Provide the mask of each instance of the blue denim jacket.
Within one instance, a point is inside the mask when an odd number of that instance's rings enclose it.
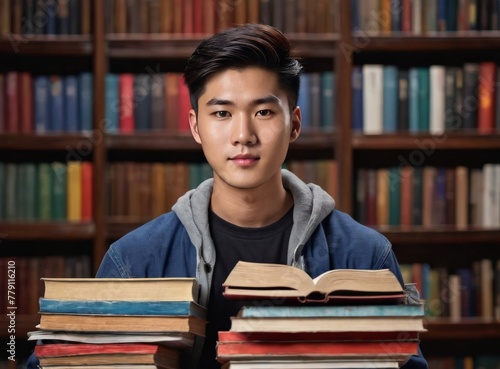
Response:
[[[211,283],[211,275],[208,271],[213,270],[216,256],[209,230],[208,219],[209,203],[213,180],[204,181],[197,189],[188,192],[178,200],[172,211],[153,220],[126,235],[111,245],[98,270],[97,277],[196,277],[201,284],[200,303],[206,306]],[[354,221],[349,215],[334,209],[334,200],[317,185],[304,183],[290,172],[283,170],[283,182],[294,198],[294,225],[291,233],[288,254],[288,263],[305,270],[311,277],[315,277],[328,270],[345,268],[358,269],[391,269],[403,286],[403,279],[390,243],[383,235]],[[404,369],[424,369],[429,367],[422,355],[413,357],[405,364]],[[201,339],[195,348],[194,362],[201,349]]]

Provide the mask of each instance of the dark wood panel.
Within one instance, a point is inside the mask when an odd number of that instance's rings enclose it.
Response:
[[[420,149],[425,148],[427,151],[429,148],[441,150],[483,150],[500,149],[500,132],[496,134],[486,135],[474,133],[461,133],[447,132],[440,135],[399,133],[375,135],[365,135],[361,133],[353,133],[352,138],[352,146],[354,150],[373,150]]]
[[[463,339],[470,340],[500,339],[500,322],[491,319],[479,318],[463,318],[458,321],[442,318],[444,319],[427,319],[427,320],[425,325],[428,331],[421,334],[421,340],[461,340]]]
[[[460,51],[483,50],[488,50],[500,47],[500,32],[496,31],[482,31],[478,32],[436,32],[418,35],[412,34],[395,34],[391,35],[371,34],[363,32],[354,32],[352,36],[354,49],[360,52],[379,51],[417,51],[421,52],[430,51]]]
[[[22,35],[14,34],[7,37],[0,38],[0,54],[11,55],[40,55],[63,56],[87,56],[91,55],[93,51],[93,47],[90,35]]]
[[[0,239],[13,240],[89,240],[93,238],[95,233],[95,228],[94,223],[80,223],[58,222],[37,222],[29,223],[21,222],[17,223],[11,222],[4,223],[0,223]]]
[[[488,229],[473,227],[469,227],[465,229],[458,229],[454,226],[440,226],[435,228],[431,228],[414,226],[406,228],[402,227],[385,227],[381,226],[375,228],[387,237],[391,243],[401,245],[444,244],[472,244],[483,243],[500,244],[500,229]]]
[[[195,37],[175,34],[112,34],[107,35],[108,49],[108,55],[112,58],[151,58],[188,59],[198,45],[207,35],[200,35]],[[305,35],[291,34],[290,40],[293,46],[294,54],[309,58],[333,58],[335,54],[335,47],[339,39],[338,35],[332,34],[310,35]]]
[[[92,150],[96,140],[91,132],[80,132],[76,133],[68,133],[26,134],[10,134],[6,133],[0,134],[0,150],[47,150],[54,151],[83,150],[87,154]]]

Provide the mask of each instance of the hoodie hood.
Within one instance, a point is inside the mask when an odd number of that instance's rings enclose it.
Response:
[[[294,208],[293,213],[294,223],[290,237],[288,252],[288,264],[304,268],[300,255],[304,245],[321,221],[334,209],[335,205],[333,198],[320,187],[314,184],[306,184],[295,175],[287,170],[282,169],[283,186],[292,194],[294,201]],[[200,268],[212,270],[215,263],[215,252],[209,229],[208,218],[209,207],[213,184],[213,179],[208,179],[202,183],[195,189],[189,191],[181,197],[172,208],[186,229],[191,241],[196,248],[198,256],[198,265],[197,272],[201,272]]]

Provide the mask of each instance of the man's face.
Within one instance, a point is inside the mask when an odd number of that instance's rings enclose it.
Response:
[[[229,186],[243,189],[250,189],[264,185],[281,173],[280,169],[286,155],[290,143],[298,137],[300,130],[300,111],[297,107],[291,114],[286,93],[279,87],[277,75],[264,69],[252,67],[239,70],[226,70],[211,77],[205,87],[205,91],[198,100],[198,118],[192,109],[190,115],[190,124],[192,133],[196,141],[201,144],[206,157],[214,172],[215,181],[220,179]]]

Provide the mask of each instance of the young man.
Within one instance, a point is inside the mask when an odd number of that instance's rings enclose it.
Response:
[[[388,240],[378,233],[357,223],[349,216],[335,209],[333,199],[318,186],[304,183],[290,172],[281,169],[290,143],[298,138],[301,127],[301,114],[297,102],[301,64],[290,56],[290,46],[284,35],[276,29],[266,25],[248,24],[223,31],[202,42],[189,60],[185,72],[185,79],[190,91],[192,108],[189,118],[192,135],[202,147],[207,160],[213,169],[213,180],[206,181],[180,198],[171,211],[138,228],[111,245],[97,273],[97,277],[196,277],[201,285],[200,303],[208,307],[207,339],[198,342],[193,355],[194,367],[202,369],[221,368],[215,359],[217,331],[230,329],[230,316],[235,315],[242,304],[222,297],[222,283],[238,260],[288,264],[301,268],[314,277],[328,270],[342,268],[374,269],[389,268],[403,283],[399,267]],[[420,356],[414,356],[404,368],[428,368],[425,360]]]

